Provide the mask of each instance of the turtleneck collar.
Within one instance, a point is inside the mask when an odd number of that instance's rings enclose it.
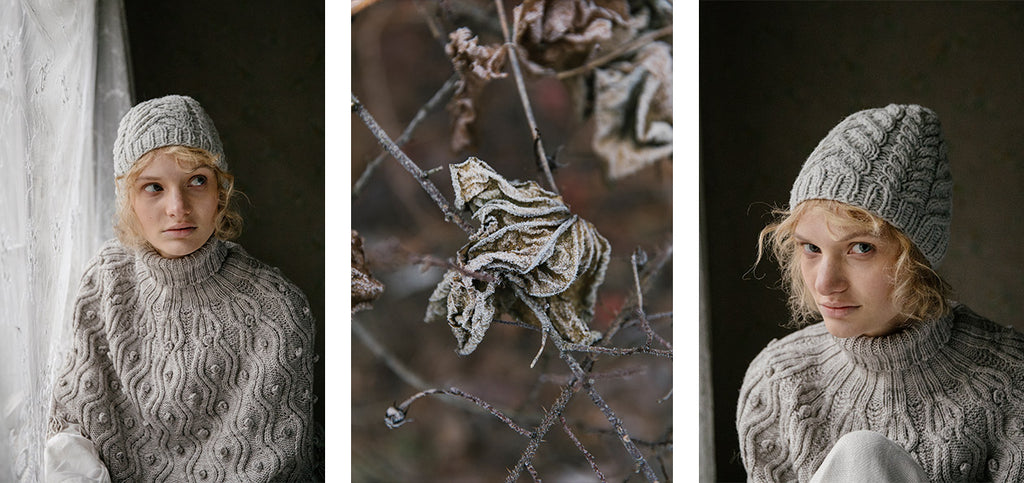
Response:
[[[226,243],[212,236],[205,244],[192,253],[179,258],[171,259],[162,257],[156,250],[149,246],[138,251],[136,257],[139,261],[137,271],[141,277],[150,277],[158,286],[175,287],[182,287],[199,283],[203,281],[219,270],[228,253],[228,247]]]
[[[916,323],[898,332],[889,335],[877,337],[859,336],[847,338],[833,338],[844,354],[856,365],[875,371],[884,371],[901,370],[926,361],[946,345],[950,337],[954,316],[952,309],[948,315],[938,319]]]

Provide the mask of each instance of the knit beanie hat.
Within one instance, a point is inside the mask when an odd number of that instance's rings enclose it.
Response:
[[[952,182],[945,143],[938,118],[934,112],[922,106],[890,104],[884,108],[868,109],[850,115],[833,128],[814,150],[806,161],[792,188],[789,206],[792,211],[803,200],[814,199],[833,200],[860,207],[880,217],[903,232],[917,247],[934,268],[942,260],[948,245],[952,205]]]
[[[203,149],[217,156],[217,167],[227,172],[227,166],[220,138],[212,120],[197,101],[187,96],[169,95],[164,97],[148,100],[133,107],[123,116],[119,124],[113,150],[115,178],[127,173],[138,159],[148,151],[165,146],[178,145]]]

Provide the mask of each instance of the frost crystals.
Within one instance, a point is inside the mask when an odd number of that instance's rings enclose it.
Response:
[[[601,338],[600,333],[589,329],[598,286],[603,282],[609,259],[610,244],[590,223],[571,213],[559,197],[541,188],[533,181],[508,181],[479,159],[471,156],[466,162],[450,165],[457,209],[469,209],[482,226],[459,251],[457,262],[465,271],[449,270],[431,296],[425,318],[426,322],[446,320],[458,341],[458,354],[471,354],[480,342],[493,319],[503,313],[540,328],[540,321],[523,301],[516,297],[514,285],[540,306],[562,336],[575,343],[588,345]],[[483,273],[492,276],[496,281],[484,281],[472,273]]]

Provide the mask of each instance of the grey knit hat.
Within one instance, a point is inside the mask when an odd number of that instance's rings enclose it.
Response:
[[[133,107],[123,116],[119,124],[113,150],[115,178],[127,173],[138,159],[148,151],[165,146],[179,145],[204,149],[217,157],[217,166],[227,172],[227,166],[220,138],[212,120],[196,100],[187,96],[169,95],[164,97],[148,100]]]
[[[945,143],[938,118],[934,112],[922,106],[890,104],[884,108],[863,110],[847,117],[831,130],[809,156],[793,186],[789,203],[791,211],[803,200],[814,199],[834,200],[863,208],[890,223],[909,237],[934,268],[943,258],[948,245],[952,205],[952,182]]]

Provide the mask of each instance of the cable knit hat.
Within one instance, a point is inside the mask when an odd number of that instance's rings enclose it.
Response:
[[[952,204],[952,183],[945,143],[938,118],[934,112],[922,106],[891,104],[883,108],[864,110],[850,115],[830,131],[809,156],[793,186],[790,199],[791,210],[804,200],[813,199],[834,200],[863,208],[887,221],[908,236],[934,268],[942,260],[948,245]]]
[[[165,146],[178,145],[204,149],[217,157],[217,166],[226,172],[227,167],[220,138],[212,120],[197,101],[188,96],[171,95],[141,102],[129,110],[120,121],[113,150],[115,178],[127,173],[138,159],[148,151]]]

